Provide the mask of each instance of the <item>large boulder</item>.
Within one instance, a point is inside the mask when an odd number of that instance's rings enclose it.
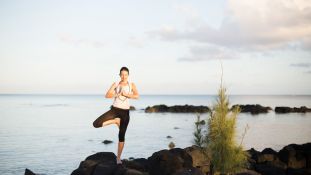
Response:
[[[311,143],[307,144],[299,145],[295,144],[291,144],[285,147],[279,151],[279,156],[280,160],[287,164],[288,168],[292,168],[296,169],[303,168],[308,168],[309,165],[307,166],[307,160],[310,159],[310,153]],[[309,164],[310,164],[309,162],[308,163]]]
[[[258,159],[257,162],[260,163],[266,162],[269,161],[274,161],[278,159],[277,156],[277,152],[274,150],[270,148],[266,148],[258,155]]]
[[[81,162],[78,168],[71,173],[71,175],[96,175],[100,174],[105,175],[112,175],[113,173],[117,168],[116,160],[116,156],[114,153],[110,152],[98,152],[98,153],[88,156],[85,160]]]
[[[192,158],[193,163],[193,167],[199,168],[204,174],[207,174],[210,170],[210,160],[207,159],[203,152],[203,149],[198,146],[194,145],[190,146],[192,147],[187,147],[184,149]]]
[[[302,174],[307,175],[311,175],[311,143],[306,143],[301,145],[293,144],[288,145],[284,147],[278,152],[277,152],[270,148],[266,148],[261,152],[257,151],[253,148],[248,151],[251,156],[249,161],[251,165],[249,168],[258,172],[262,174],[272,174],[270,175],[279,174],[298,175]]]
[[[167,150],[167,149],[159,151],[154,153],[148,158],[149,164],[149,174],[152,175],[170,175],[177,174],[181,175],[186,173],[186,172],[190,175],[198,175],[202,173],[198,168],[194,168],[193,165],[192,158],[184,149],[178,148],[172,148],[174,149]]]

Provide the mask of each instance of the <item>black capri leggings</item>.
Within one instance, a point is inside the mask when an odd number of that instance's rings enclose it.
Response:
[[[112,106],[111,105],[111,109],[100,116],[93,122],[93,126],[96,128],[102,127],[103,122],[116,118],[120,118],[120,127],[118,136],[120,142],[124,142],[125,138],[125,135],[130,118],[129,113],[129,109],[123,109]]]

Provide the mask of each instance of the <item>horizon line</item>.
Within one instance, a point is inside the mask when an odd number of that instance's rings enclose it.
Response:
[[[99,96],[103,95],[104,97],[104,94],[100,94],[84,93],[0,93],[0,95],[57,95],[70,95],[75,96],[82,95],[80,96],[86,95],[90,95]],[[230,96],[234,95],[237,96],[239,95],[244,96],[248,95],[251,96],[310,96],[311,94],[227,94]],[[141,94],[139,95],[146,96],[168,96],[172,95],[189,96],[194,96],[207,95],[214,96],[218,94]]]

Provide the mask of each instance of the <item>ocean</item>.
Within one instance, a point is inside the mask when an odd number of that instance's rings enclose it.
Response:
[[[70,174],[87,156],[99,152],[113,152],[117,155],[118,133],[117,125],[111,125],[101,128],[94,128],[92,124],[94,120],[109,109],[112,103],[112,99],[107,99],[102,95],[0,95],[0,175],[23,174],[26,167],[36,173],[51,175],[61,175]],[[210,106],[214,104],[216,99],[216,95],[141,95],[138,100],[131,99],[129,103],[137,109],[130,112],[130,120],[125,137],[125,143],[121,159],[136,158],[148,158],[153,152],[168,148],[169,142],[174,142],[175,147],[185,148],[193,144],[194,123],[197,116],[193,113],[145,113],[143,109],[149,106],[161,104],[170,105],[201,105]],[[299,113],[277,114],[272,111],[266,114],[252,115],[248,113],[240,113],[237,119],[237,142],[240,143],[245,127],[249,126],[242,143],[245,149],[255,148],[260,151],[268,147],[278,151],[284,146],[293,143],[301,144],[311,141],[311,113]],[[279,106],[299,107],[304,106],[311,107],[311,95],[231,95],[229,98],[230,106],[236,104],[259,104],[272,107]],[[110,145],[102,143],[105,139],[114,141]],[[201,119],[207,120],[208,114],[201,114]],[[166,138],[169,134],[173,138]]]

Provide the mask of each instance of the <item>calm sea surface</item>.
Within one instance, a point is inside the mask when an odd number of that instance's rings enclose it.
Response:
[[[88,156],[97,152],[112,152],[117,153],[118,129],[116,125],[109,125],[103,128],[94,128],[92,124],[95,119],[109,109],[113,99],[107,99],[102,95],[0,95],[0,175],[23,174],[26,167],[37,173],[52,175],[64,175],[69,174],[78,167],[80,162]],[[202,105],[211,106],[215,101],[216,96],[208,95],[141,95],[140,100],[131,100],[130,103],[138,110],[130,112],[130,121],[125,138],[125,145],[122,155],[122,159],[135,158],[148,158],[153,152],[168,148],[168,144],[172,141],[177,147],[184,148],[193,145],[194,123],[196,119],[196,114],[146,113],[142,110],[148,106],[160,104],[173,105]],[[260,151],[268,146],[277,150],[290,143],[302,143],[311,142],[311,113],[301,114],[296,113],[284,114],[276,114],[272,111],[267,114],[253,115],[242,112],[238,117],[237,129],[238,131],[237,140],[240,144],[242,134],[247,124],[249,128],[242,143],[246,149],[254,148]],[[259,104],[272,107],[281,106],[299,107],[304,106],[311,107],[311,96],[289,96],[238,95],[229,97],[231,104]],[[105,145],[101,142],[106,139],[113,140],[112,144]],[[201,119],[208,119],[207,114],[203,114]],[[173,137],[170,139],[165,137],[169,135]]]

